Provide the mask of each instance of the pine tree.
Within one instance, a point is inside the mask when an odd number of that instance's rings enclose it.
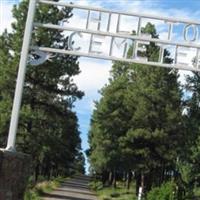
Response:
[[[112,68],[111,76],[109,84],[102,89],[101,93],[102,97],[97,105],[92,117],[90,135],[89,141],[91,146],[90,153],[90,158],[91,164],[94,170],[98,169],[96,165],[98,162],[103,170],[103,165],[107,170],[111,170],[112,165],[119,171],[125,170],[126,172],[135,171],[138,185],[145,186],[148,191],[152,184],[159,185],[165,178],[166,173],[175,170],[175,164],[182,141],[181,136],[182,132],[181,99],[181,94],[180,86],[177,80],[178,76],[177,72],[172,73],[167,69],[151,66],[145,66],[137,64],[126,64],[122,62],[115,62]],[[147,47],[147,51],[146,55],[150,61],[154,61],[158,59],[159,49],[154,43],[150,43]],[[151,34],[154,38],[158,36],[153,25],[148,23],[142,32]],[[169,62],[172,61],[168,58],[169,52],[165,51],[165,61]]]
[[[51,61],[47,61],[43,64],[36,66],[27,65],[27,70],[25,83],[18,131],[17,136],[17,143],[16,147],[18,151],[22,151],[31,155],[33,159],[33,168],[35,172],[36,180],[39,175],[44,175],[48,177],[52,175],[66,175],[77,161],[75,160],[80,154],[81,146],[80,133],[78,129],[78,121],[75,113],[72,109],[76,100],[82,98],[83,92],[79,90],[73,81],[73,76],[80,74],[78,59],[76,56],[67,56],[56,54]],[[28,7],[28,1],[24,0],[13,8],[13,16],[16,20],[12,25],[13,31],[9,34],[5,33],[1,36],[0,43],[1,46],[7,45],[5,49],[1,48],[0,53],[4,59],[0,62],[0,68],[3,73],[0,77],[1,85],[1,91],[0,108],[2,111],[0,114],[1,123],[0,124],[0,133],[4,135],[8,133],[8,129],[10,114],[10,110],[14,92],[15,83],[20,55],[24,30]],[[58,48],[67,48],[66,43],[67,39],[61,32],[54,30],[46,30],[41,28],[37,28],[33,30],[32,39],[32,44],[39,46],[46,46]],[[40,5],[36,12],[35,22],[50,23],[59,24],[61,20],[72,16],[72,8],[64,8],[60,9],[54,6],[46,5]],[[5,144],[5,140],[0,143]]]
[[[199,124],[200,110],[199,104],[200,100],[200,77],[198,72],[193,72],[192,74],[187,76],[186,79],[185,91],[186,97],[184,100],[185,111],[184,120],[185,127],[186,133],[184,139],[185,137],[185,142],[184,151],[180,155],[179,162],[180,174],[182,178],[182,184],[184,185],[186,192],[190,192],[194,189],[195,185],[199,183],[200,181],[200,171],[199,169],[200,165],[199,161],[200,155],[200,139],[199,134],[200,122]]]

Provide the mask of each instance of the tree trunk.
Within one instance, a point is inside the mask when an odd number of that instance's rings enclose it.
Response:
[[[103,185],[107,185],[105,184],[108,183],[110,181],[109,178],[109,174],[111,174],[107,171],[103,171],[102,174],[101,178]],[[97,179],[97,177],[94,178]]]
[[[141,181],[142,193],[144,193],[144,189],[145,183],[144,174],[142,172],[141,177]]]
[[[142,172],[141,177],[141,186],[139,188],[138,200],[141,200],[143,196],[144,192],[144,175]]]
[[[130,189],[130,185],[132,178],[132,172],[130,170],[127,175],[127,181],[126,179],[127,184],[126,185],[128,191]]]
[[[113,184],[112,184],[115,189],[116,187],[116,170],[114,168],[113,177]]]
[[[139,189],[141,182],[141,174],[136,173],[135,175],[136,183],[136,195],[137,197],[139,193]]]
[[[123,180],[122,178],[123,182],[124,187],[126,187],[127,181],[127,172],[125,170],[123,173]]]
[[[113,182],[113,171],[110,171],[109,174],[109,178],[108,182],[109,186],[111,186]]]
[[[37,164],[35,168],[35,183],[37,183],[39,175],[39,164]]]

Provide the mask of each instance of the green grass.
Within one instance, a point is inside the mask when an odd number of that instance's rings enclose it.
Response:
[[[94,181],[90,183],[91,190],[92,189],[96,192],[98,196],[98,200],[137,200],[135,193],[135,183],[132,183],[131,187],[129,191],[125,188],[124,187],[122,182],[118,182],[117,187],[115,190],[113,187],[103,187],[101,182],[98,181],[94,182]],[[193,193],[194,191],[194,195],[191,199],[191,197],[187,197],[187,200],[195,200],[199,199],[200,200],[200,187],[195,187]],[[166,199],[166,197],[165,198],[161,198],[158,200],[160,200]],[[150,199],[154,199],[156,198],[152,198]]]
[[[40,196],[45,193],[51,192],[53,190],[60,186],[60,183],[65,179],[60,177],[59,177],[57,178],[56,178],[50,181],[44,181],[37,184],[33,187],[29,187],[26,192],[24,198],[24,200],[41,200]]]
[[[194,194],[196,197],[200,197],[200,187],[195,187],[194,190]]]
[[[122,183],[118,183],[117,186],[117,188],[115,189],[111,187],[106,187],[102,189],[96,191],[98,196],[98,199],[101,200],[136,200],[135,191],[135,184],[132,184],[130,189],[128,190],[125,188],[124,188]]]

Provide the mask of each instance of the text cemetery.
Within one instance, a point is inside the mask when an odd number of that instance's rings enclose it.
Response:
[[[40,27],[61,30],[65,34],[68,39],[68,48],[63,50],[59,49],[54,49],[47,47],[32,47],[32,49],[49,52],[70,54],[74,55],[114,60],[125,61],[144,64],[161,66],[162,67],[171,67],[180,69],[200,71],[199,56],[199,50],[200,46],[198,42],[200,41],[199,36],[199,22],[175,19],[166,17],[159,17],[148,15],[110,11],[103,9],[67,4],[67,6],[86,13],[81,19],[81,28],[75,24],[64,21],[58,25],[50,24],[34,23],[34,27]],[[159,27],[163,27],[166,29],[165,34],[165,38],[153,38],[149,35],[142,32],[142,27],[148,22],[155,24],[159,24]],[[159,48],[159,57],[157,61],[148,60],[145,54],[146,50],[146,46],[152,42]],[[167,63],[163,60],[165,48],[170,52],[170,56],[173,60],[172,64]],[[39,0],[40,3],[46,3],[61,6],[66,6],[66,3],[51,2],[43,0]],[[132,26],[124,27],[125,18],[132,23]],[[179,29],[179,40],[174,39],[177,29]]]

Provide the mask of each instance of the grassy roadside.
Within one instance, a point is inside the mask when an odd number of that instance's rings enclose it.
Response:
[[[91,189],[95,190],[97,194],[99,200],[135,200],[137,199],[135,195],[135,183],[132,184],[129,190],[128,191],[125,187],[124,189],[124,183],[120,182],[117,183],[117,188],[109,187],[103,187],[101,183],[99,182],[92,182],[90,185]]]
[[[117,189],[109,188],[105,188],[101,190],[97,192],[97,193],[99,200],[114,200],[112,199],[119,200],[136,200],[136,198],[133,191],[129,191],[123,188],[115,188]]]
[[[103,187],[102,183],[99,181],[94,181],[90,182],[90,188],[94,191],[95,191],[98,197],[98,200],[137,200],[137,198],[135,194],[135,182],[132,183],[130,189],[128,190],[124,187],[124,183],[122,182],[118,182],[117,184],[117,188],[109,187]],[[182,196],[181,193],[177,193],[176,190],[176,184],[172,181],[167,181],[169,182],[165,182],[159,187],[153,187],[146,195],[145,199],[152,200],[175,200],[179,199],[196,200],[200,200],[200,187],[198,186],[193,190],[191,194],[187,194],[187,196]]]
[[[57,178],[56,178],[50,181],[44,181],[37,184],[33,187],[34,186],[30,186],[28,187],[24,197],[24,200],[41,200],[40,196],[45,193],[48,192],[50,192],[60,186],[61,182],[64,180],[66,180],[66,178],[59,177]]]

